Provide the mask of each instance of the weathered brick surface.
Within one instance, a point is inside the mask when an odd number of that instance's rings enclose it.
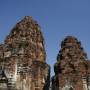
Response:
[[[60,90],[67,88],[71,90],[69,87],[72,87],[73,89],[74,90],[88,90],[90,89],[89,85],[90,87],[90,79],[89,81],[90,73],[90,62],[88,59],[87,61],[87,56],[83,49],[81,44],[76,38],[71,36],[68,36],[62,41],[61,46],[61,50],[60,50],[58,55],[57,57],[57,61],[54,68],[55,74],[54,79],[55,77],[54,81],[56,82],[57,87],[61,88]],[[86,89],[84,88],[85,86],[86,88]]]
[[[31,18],[33,17],[26,16],[25,18],[15,25],[15,27],[11,30],[10,34],[6,37],[4,45],[0,45],[0,59],[1,65],[0,65],[2,69],[1,70],[2,72],[3,70],[6,76],[5,79],[8,79],[8,82],[6,82],[7,88],[12,90],[14,89],[19,90],[48,90],[49,87],[46,89],[46,87],[44,87],[49,85],[49,66],[46,62],[46,54],[44,46],[44,39],[41,30],[40,26],[37,24],[38,23]],[[2,63],[4,64],[1,64]]]

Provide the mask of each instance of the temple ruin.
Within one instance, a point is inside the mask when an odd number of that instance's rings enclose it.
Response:
[[[0,90],[49,90],[50,72],[50,67],[46,62],[46,54],[44,44],[44,39],[41,30],[40,26],[38,25],[36,21],[31,18],[33,17],[27,16],[24,19],[17,23],[13,29],[12,29],[10,33],[6,38],[4,42],[4,44],[0,44]]]
[[[84,50],[82,46],[80,41],[76,40],[78,39],[72,36],[67,36],[61,43],[61,49],[58,54],[57,57],[57,61],[55,65],[54,64],[54,69],[55,75],[52,79],[52,90],[90,90],[90,62],[87,58],[87,55]]]

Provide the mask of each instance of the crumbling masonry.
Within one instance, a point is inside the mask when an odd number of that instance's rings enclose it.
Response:
[[[31,18],[33,17],[26,16],[25,18],[18,23],[16,25],[11,31],[9,35],[6,37],[5,42],[5,43],[0,45],[0,90],[49,90],[50,68],[48,64],[46,62],[46,54],[44,46],[44,38],[43,38],[40,26],[37,24],[38,23]]]
[[[52,90],[90,90],[90,62],[88,59],[87,61],[87,56],[85,52],[84,51],[84,50],[81,45],[81,42],[78,41],[77,38],[70,36],[68,36],[62,41],[61,46],[61,50],[60,50],[58,55],[57,57],[57,61],[54,67],[55,75],[52,79]]]
[[[52,77],[51,82],[50,81],[50,67],[46,62],[46,54],[44,46],[44,39],[41,30],[40,26],[37,24],[38,23],[31,18],[33,17],[27,16],[25,18],[18,23],[16,25],[11,31],[9,35],[6,38],[3,44],[0,44],[0,90],[90,90],[90,62],[88,59],[87,61],[87,56],[82,47],[80,42],[77,39],[77,38],[71,36],[67,36],[61,43],[61,50],[60,50],[58,55],[57,56],[57,61],[54,67],[55,76]]]

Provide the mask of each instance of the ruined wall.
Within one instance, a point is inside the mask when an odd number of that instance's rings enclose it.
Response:
[[[80,43],[76,38],[71,36],[68,36],[62,41],[61,46],[61,51],[60,49],[59,53],[57,57],[57,61],[54,67],[55,75],[52,80],[54,82],[53,84],[53,88],[55,88],[51,90],[67,90],[65,89],[70,90],[89,90],[90,88],[90,62],[88,59],[87,61],[87,56],[85,52],[84,51],[84,50],[81,45],[81,41]]]
[[[48,78],[50,73],[49,72],[50,68],[48,64],[46,62],[46,54],[44,46],[44,39],[41,30],[40,26],[37,24],[38,23],[31,18],[33,17],[26,16],[24,19],[17,23],[13,29],[11,30],[10,34],[6,37],[5,42],[5,44],[3,46],[3,56],[2,55],[2,50],[0,50],[0,57],[3,57],[4,61],[4,69],[3,69],[6,76],[8,80],[7,87],[8,88],[12,90],[14,89],[17,90],[47,90],[43,88],[48,85],[47,84],[49,85],[49,78]],[[47,80],[48,79],[48,82]]]

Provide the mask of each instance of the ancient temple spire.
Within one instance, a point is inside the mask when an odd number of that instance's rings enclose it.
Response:
[[[6,87],[6,90],[10,89],[8,90],[49,90],[49,86],[50,72],[50,68],[48,64],[46,62],[46,53],[44,45],[44,39],[43,35],[41,31],[41,29],[37,22],[31,17],[29,16],[25,16],[24,19],[23,19],[17,23],[11,31],[9,35],[6,37],[4,45],[1,47],[4,47],[0,49],[0,62],[2,57],[3,61],[4,61],[4,71],[6,76],[8,80],[7,86],[9,87]],[[2,88],[3,90],[3,87]]]
[[[86,77],[88,80],[88,76],[90,76],[90,61],[88,60],[87,59],[87,55],[84,50],[82,46],[80,41],[75,37],[71,36],[67,36],[61,43],[61,49],[58,54],[57,57],[57,61],[54,67],[55,75],[54,80],[56,84],[56,87],[65,89],[66,88],[73,88],[75,90],[86,90],[84,89],[83,88],[83,79],[81,78]],[[53,89],[56,90],[58,89]],[[69,82],[69,86],[68,84]],[[79,84],[80,82],[80,86]],[[80,88],[77,88],[78,87]]]
[[[46,54],[44,45],[44,41],[43,34],[42,34],[40,26],[39,26],[35,20],[33,20],[33,18],[29,16],[25,16],[24,19],[17,23],[13,29],[12,29],[10,33],[7,37],[5,41],[5,44],[8,46],[13,48],[14,50],[12,51],[19,51],[16,49],[20,49],[21,48],[23,52],[23,49],[25,54],[30,54],[29,57],[32,53],[32,57],[34,61],[36,59],[44,62],[46,59]]]

